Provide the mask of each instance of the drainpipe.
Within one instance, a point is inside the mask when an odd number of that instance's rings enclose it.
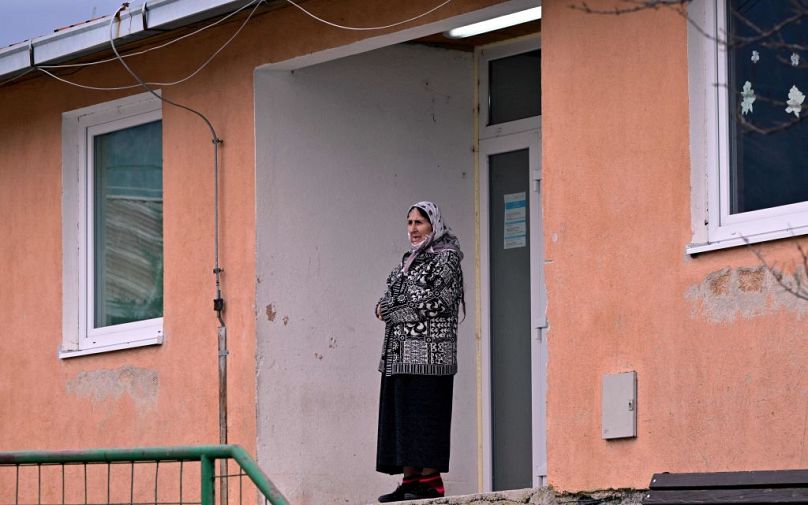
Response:
[[[218,154],[219,145],[223,142],[213,132],[214,158],[214,262],[215,288],[214,309],[217,315],[218,327],[218,361],[219,405],[219,444],[228,445],[227,403],[227,358],[228,354],[227,339],[227,329],[222,314],[224,307],[224,302],[221,291],[221,275],[223,271],[219,264],[219,219]],[[228,505],[227,470],[227,459],[220,459],[220,505]]]

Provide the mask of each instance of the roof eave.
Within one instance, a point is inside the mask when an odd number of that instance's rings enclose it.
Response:
[[[0,81],[6,80],[31,70],[37,65],[56,64],[82,57],[108,48],[110,39],[110,15],[0,49]],[[113,22],[114,41],[123,44],[143,39],[168,30],[174,30],[207,19],[227,13],[244,4],[246,0],[152,0],[121,12],[120,19]]]

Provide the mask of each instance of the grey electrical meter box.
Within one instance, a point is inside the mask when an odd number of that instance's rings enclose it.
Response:
[[[636,437],[637,380],[636,371],[604,375],[602,383],[602,403],[601,407],[602,417],[602,439],[608,439],[627,438]]]

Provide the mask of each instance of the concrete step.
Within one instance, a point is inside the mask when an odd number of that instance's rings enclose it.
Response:
[[[550,488],[539,488],[503,491],[460,496],[449,496],[437,499],[394,502],[398,505],[547,505],[639,505],[645,493],[641,490],[609,490],[580,493],[557,493]]]

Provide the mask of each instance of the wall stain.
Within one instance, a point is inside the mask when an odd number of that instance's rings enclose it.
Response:
[[[271,322],[275,320],[277,313],[272,304],[268,304],[266,307],[265,312],[269,321]]]
[[[126,396],[130,397],[138,410],[152,409],[156,407],[159,384],[159,376],[156,370],[140,368],[129,366],[125,366],[115,369],[84,371],[66,383],[67,393],[82,397],[88,397],[95,402],[102,402],[108,400],[116,400]]]
[[[283,325],[286,326],[288,325],[289,321],[289,317],[290,316],[286,315],[282,318]]]
[[[763,266],[756,267],[726,268],[709,273],[700,284],[690,286],[685,296],[691,304],[691,319],[704,318],[713,323],[733,322],[738,318],[748,319],[785,310],[796,313],[800,319],[808,310],[808,303],[788,293],[779,286],[770,272]]]
[[[712,273],[707,277],[710,291],[713,295],[721,296],[730,294],[729,285],[732,273],[728,268],[721,271]]]
[[[762,292],[764,284],[766,272],[765,267],[761,267],[755,268],[741,268],[737,270],[738,280],[738,287],[741,292]]]

